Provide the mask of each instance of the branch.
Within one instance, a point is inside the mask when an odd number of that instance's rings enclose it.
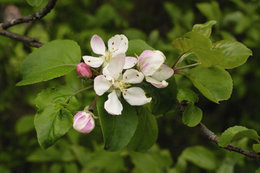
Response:
[[[231,144],[229,144],[225,147],[224,147],[225,149],[236,152],[240,153],[248,157],[259,160],[260,158],[260,153],[251,152],[235,146]],[[199,124],[201,130],[206,137],[207,135],[208,139],[209,139],[217,144],[218,144],[219,140],[219,137],[216,135],[210,130],[202,123]]]
[[[22,35],[21,35],[14,33],[11,32],[6,30],[0,30],[0,35],[2,35],[16,40],[21,41],[30,46],[39,48],[40,47],[44,44],[43,43],[39,41],[37,40],[39,39],[29,37]]]
[[[253,159],[260,160],[260,153],[252,152],[245,150],[239,147],[237,147],[231,144],[228,144],[224,149],[231,151],[233,151],[244,155],[248,157]],[[199,124],[199,125],[202,132],[207,138],[217,144],[218,144],[219,140],[219,138],[215,133],[210,130],[202,123]],[[180,113],[183,113],[185,107],[185,103],[183,104],[176,101],[178,109],[179,109]]]
[[[37,20],[42,18],[46,15],[53,9],[55,5],[57,0],[49,0],[48,3],[45,8],[44,8],[38,12],[32,14],[28,16],[23,17],[9,21],[5,22],[0,24],[0,28],[1,27],[4,29],[6,29],[12,26],[23,23],[27,23],[31,21]]]

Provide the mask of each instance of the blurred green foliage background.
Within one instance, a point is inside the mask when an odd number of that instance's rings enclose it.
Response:
[[[253,51],[253,55],[246,64],[234,70],[230,70],[234,83],[233,93],[231,99],[223,102],[218,105],[207,100],[203,96],[199,96],[199,106],[204,112],[203,122],[216,133],[220,133],[230,126],[241,125],[260,131],[260,59],[260,13],[260,0],[227,0],[213,1],[199,0],[195,1],[189,0],[160,1],[156,0],[79,0],[75,1],[67,0],[59,0],[53,11],[41,20],[32,23],[17,25],[9,29],[13,32],[38,38],[44,43],[56,39],[73,39],[81,46],[83,56],[91,54],[90,39],[93,34],[99,34],[105,41],[115,34],[122,33],[126,35],[129,40],[138,38],[144,40],[153,47],[165,53],[168,65],[172,65],[178,56],[178,52],[172,45],[172,41],[176,38],[191,30],[193,24],[205,22],[209,20],[216,20],[217,24],[214,28],[212,34],[212,40],[226,39],[231,40],[237,40],[243,43]],[[87,172],[96,173],[111,172],[158,173],[162,172],[181,173],[187,172],[194,173],[204,172],[233,173],[255,172],[259,165],[259,161],[248,159],[241,155],[220,149],[201,134],[198,128],[188,128],[182,124],[177,110],[173,111],[162,117],[158,118],[159,128],[159,137],[156,145],[146,153],[134,153],[126,150],[114,153],[104,151],[102,147],[102,135],[98,125],[94,132],[88,135],[82,135],[72,130],[54,146],[45,151],[39,147],[33,124],[33,120],[35,112],[34,100],[39,91],[50,86],[67,83],[76,89],[81,88],[83,84],[74,72],[62,78],[48,82],[22,87],[14,86],[21,78],[19,71],[23,60],[34,49],[14,40],[0,36],[0,173],[17,172],[64,172],[68,173]],[[41,5],[37,7],[32,7],[24,0],[0,0],[0,23],[12,16],[28,15],[44,7],[47,1],[43,0]],[[179,87],[185,87],[192,88],[190,81],[181,76],[175,75]],[[91,103],[92,99],[84,100],[82,95],[81,102],[77,105],[79,111],[86,105]],[[250,144],[247,139],[243,139],[236,144],[245,148]],[[94,97],[94,92],[87,92],[83,95]],[[201,155],[194,155],[194,151],[200,151]]]

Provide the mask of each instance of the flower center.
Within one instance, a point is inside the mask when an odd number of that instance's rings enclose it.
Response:
[[[116,80],[113,84],[114,88],[119,89],[120,89],[121,92],[123,92],[123,89],[131,86],[129,82],[117,81]]]

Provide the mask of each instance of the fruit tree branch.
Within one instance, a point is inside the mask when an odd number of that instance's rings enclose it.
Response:
[[[235,146],[231,144],[228,144],[224,149],[231,151],[233,151],[244,155],[248,157],[253,159],[260,160],[260,153],[252,152],[245,150],[239,147]],[[201,123],[197,126],[199,126],[201,131],[208,139],[217,144],[218,144],[219,140],[219,138],[215,133],[210,130],[202,123]],[[177,105],[178,108],[181,114],[184,112],[185,107],[185,103],[183,104],[176,101]]]

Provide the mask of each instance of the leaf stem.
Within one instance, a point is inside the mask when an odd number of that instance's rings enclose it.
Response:
[[[179,57],[175,63],[172,67],[173,70],[175,70],[175,69],[179,63],[183,61],[185,58],[191,54],[191,52],[188,52],[184,53],[180,56]]]
[[[76,95],[83,91],[87,90],[94,87],[93,86],[93,85],[86,87],[79,90],[74,93],[74,95]]]
[[[187,68],[193,67],[201,64],[200,62],[198,63],[191,64],[189,65],[183,66],[179,68],[174,69],[176,70],[181,70]]]

